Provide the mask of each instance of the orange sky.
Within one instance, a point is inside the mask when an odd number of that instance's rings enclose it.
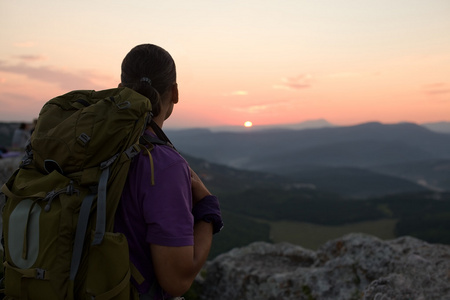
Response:
[[[252,121],[254,125],[293,123],[316,119],[325,119],[336,125],[347,125],[371,121],[390,123],[408,121],[416,123],[450,121],[450,0],[372,0],[220,1],[142,1],[82,0],[74,2],[17,0],[0,2],[1,45],[0,50],[0,121],[29,121],[36,117],[47,99],[74,89],[104,89],[116,86],[119,80],[121,59],[134,45],[148,42],[160,45],[172,54],[177,64],[180,98],[173,115],[166,123],[166,127],[191,127],[243,125],[245,121]]]

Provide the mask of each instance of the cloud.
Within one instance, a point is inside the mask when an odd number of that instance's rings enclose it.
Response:
[[[450,88],[446,89],[438,89],[426,91],[427,94],[432,95],[433,95],[450,94]]]
[[[333,78],[348,78],[361,76],[361,74],[356,72],[339,72],[341,73],[337,73],[329,74],[328,77]],[[375,75],[379,75],[376,73],[372,74]]]
[[[224,93],[223,96],[246,96],[250,93],[248,91],[238,90],[234,91],[228,93]]]
[[[236,96],[245,96],[249,94],[247,91],[244,91],[241,90],[237,91],[231,92],[231,95]]]
[[[294,99],[286,99],[282,100],[275,100],[271,101],[259,102],[248,104],[247,105],[243,104],[236,106],[232,108],[234,111],[253,114],[259,113],[264,111],[271,110],[275,111],[281,108],[282,107],[291,107],[297,103],[298,103],[298,100]]]
[[[47,57],[40,55],[22,55],[18,56],[14,56],[14,58],[16,58],[22,61],[29,62],[42,61],[47,60]]]
[[[238,112],[253,113],[257,113],[266,110],[270,108],[270,105],[267,105],[264,104],[260,105],[254,105],[246,107],[235,107],[234,110]]]
[[[450,88],[447,84],[443,83],[432,83],[434,84],[429,84],[424,86],[424,89],[425,93],[432,96],[437,95],[443,95],[450,94]]]
[[[0,104],[2,108],[0,111],[0,120],[4,121],[30,121],[38,116],[40,110],[45,101],[35,96],[30,96],[22,94],[16,93],[0,92]]]
[[[286,78],[282,78],[282,83],[277,85],[274,85],[273,88],[278,89],[294,90],[298,90],[308,88],[311,86],[310,81],[312,80],[312,76],[309,74],[303,74],[293,77]]]
[[[2,106],[5,105],[9,106],[12,105],[17,105],[17,103],[27,103],[27,104],[35,102],[39,100],[34,97],[22,94],[16,93],[2,92],[4,93],[0,93],[0,103]]]
[[[26,76],[27,78],[57,85],[65,90],[70,89],[89,88],[93,86],[94,84],[92,80],[93,74],[87,72],[81,75],[80,75],[63,70],[53,68],[45,66],[37,67],[31,67],[25,64],[13,65],[7,65],[4,61],[0,61],[0,71]]]

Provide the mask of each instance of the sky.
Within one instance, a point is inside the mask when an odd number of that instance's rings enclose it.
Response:
[[[450,0],[232,0],[225,1],[203,0],[120,0],[35,1],[31,0],[0,1],[0,122],[30,121],[37,117],[43,104],[53,97],[78,89],[100,90],[116,87],[120,80],[120,64],[127,52],[136,45],[144,43],[157,44],[171,53],[177,66],[180,101],[164,126],[172,128],[239,126],[250,120],[254,125],[293,124],[322,118],[335,125],[350,125],[376,121],[384,123],[412,122],[423,123],[450,121]]]

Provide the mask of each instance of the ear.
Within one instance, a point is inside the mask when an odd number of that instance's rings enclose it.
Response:
[[[172,99],[171,99],[174,104],[178,103],[179,100],[178,95],[178,88],[177,83],[175,83],[172,85],[171,96],[172,94]]]

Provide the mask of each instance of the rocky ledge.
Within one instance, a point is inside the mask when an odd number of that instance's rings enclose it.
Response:
[[[299,246],[285,243],[275,244],[257,242],[245,247],[232,250],[215,258],[207,263],[201,277],[196,278],[201,288],[201,299],[241,299],[257,299],[276,300],[280,299],[331,300],[347,299],[402,300],[413,300],[450,299],[450,246],[429,243],[410,237],[403,237],[392,240],[384,241],[372,236],[357,234],[351,234],[338,239],[329,241],[316,251],[307,250]]]

